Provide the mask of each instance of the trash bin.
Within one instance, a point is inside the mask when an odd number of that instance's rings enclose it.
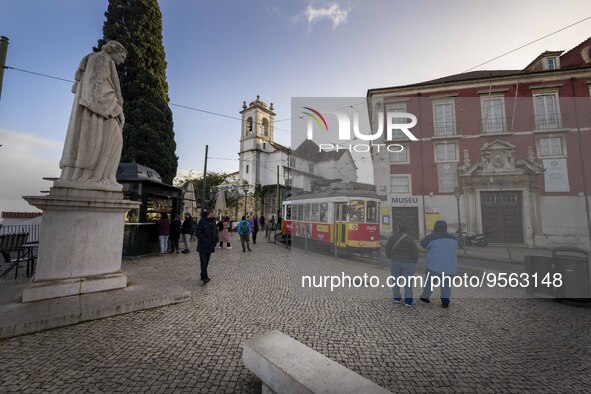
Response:
[[[554,261],[552,257],[528,255],[524,257],[524,272],[527,273],[529,278],[528,285],[525,292],[530,296],[546,296],[555,297],[556,295],[554,286],[550,286],[540,283],[543,278],[547,277],[552,278],[555,272],[554,267]],[[532,279],[534,275],[538,278],[537,281]]]
[[[589,253],[582,249],[574,247],[559,247],[552,250],[552,257],[554,261],[554,269],[556,274],[561,274],[562,286],[556,288],[556,298],[571,299],[577,301],[589,302],[591,296],[590,287]]]

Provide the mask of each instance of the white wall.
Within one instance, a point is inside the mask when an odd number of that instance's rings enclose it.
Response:
[[[585,249],[589,249],[589,239],[587,227],[587,217],[584,197],[580,196],[541,196],[539,198],[542,234],[536,234],[535,239],[536,246],[556,247],[557,246],[577,246]]]

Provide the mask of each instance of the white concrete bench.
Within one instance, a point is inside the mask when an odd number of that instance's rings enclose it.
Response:
[[[274,330],[244,342],[243,347],[243,364],[263,382],[263,393],[390,393],[390,392],[356,373],[333,361],[305,345],[278,331]]]

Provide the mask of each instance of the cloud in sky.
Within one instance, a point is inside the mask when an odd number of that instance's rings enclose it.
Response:
[[[305,15],[307,23],[310,28],[315,24],[321,21],[326,19],[332,21],[332,26],[334,30],[341,25],[347,23],[347,18],[349,11],[342,8],[338,3],[334,3],[328,6],[320,8],[315,8],[310,4],[305,11]]]
[[[265,12],[269,15],[276,17],[281,17],[282,15],[281,11],[278,6],[274,5],[272,6],[265,6]]]
[[[0,129],[0,166],[3,170],[0,174],[0,211],[39,211],[34,207],[30,206],[21,196],[26,195],[39,195],[41,190],[48,190],[50,184],[41,177],[59,177],[59,158],[61,154],[63,143],[43,138],[30,134],[11,131],[4,129]]]

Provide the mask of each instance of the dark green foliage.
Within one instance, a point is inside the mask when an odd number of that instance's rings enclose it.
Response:
[[[193,183],[195,192],[195,198],[197,203],[197,207],[204,207],[204,209],[209,209],[214,208],[216,203],[218,194],[220,191],[219,185],[225,183],[229,175],[224,173],[208,172],[206,179],[206,200],[205,205],[202,204],[203,196],[203,177],[202,175],[198,178],[188,181]],[[229,189],[225,191],[226,204],[229,210],[236,205],[240,198],[241,189]]]
[[[129,162],[134,160],[138,163],[155,169],[161,176],[165,183],[171,184],[176,174],[178,159],[175,153],[176,145],[174,137],[172,113],[169,107],[168,86],[166,79],[166,67],[165,54],[162,42],[162,17],[157,0],[109,0],[108,8],[105,14],[106,18],[103,28],[103,39],[99,40],[99,47],[109,40],[117,40],[128,50],[126,61],[118,69],[124,102],[124,113],[126,120],[123,132],[123,150],[121,162]]]

